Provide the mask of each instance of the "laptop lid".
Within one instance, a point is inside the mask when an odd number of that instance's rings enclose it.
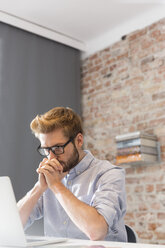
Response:
[[[1,221],[0,230],[0,245],[5,245],[12,246],[13,244],[17,246],[26,246],[26,240],[23,228],[21,221],[16,203],[16,201],[12,186],[9,177],[0,177],[0,197],[1,201],[0,208],[0,223]]]
[[[32,237],[30,238],[34,240],[33,241],[27,242],[23,227],[18,210],[14,193],[10,178],[8,177],[0,177],[0,224],[0,246],[15,246],[20,247],[45,245],[46,244],[64,242],[68,239],[65,238],[45,237]]]

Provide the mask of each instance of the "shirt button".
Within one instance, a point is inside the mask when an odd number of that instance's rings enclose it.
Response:
[[[70,182],[69,180],[68,185],[71,185],[71,181]]]
[[[68,221],[64,221],[63,224],[65,225],[67,222]]]

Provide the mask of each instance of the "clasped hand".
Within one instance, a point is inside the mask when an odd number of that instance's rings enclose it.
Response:
[[[56,185],[57,182],[58,184],[67,173],[63,173],[63,168],[62,166],[56,158],[54,158],[50,160],[46,158],[45,157],[39,165],[38,169],[36,170],[39,175],[39,182],[42,188],[47,188],[47,187],[51,188]]]

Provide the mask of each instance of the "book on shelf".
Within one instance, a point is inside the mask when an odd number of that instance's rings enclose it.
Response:
[[[117,155],[116,158],[116,163],[119,164],[127,163],[138,162],[156,162],[158,159],[157,155],[154,155],[142,153],[138,153],[136,154],[121,155]]]
[[[119,141],[115,144],[117,144],[117,147],[118,149],[127,147],[138,146],[142,146],[157,147],[157,140],[155,140],[144,138],[135,138],[133,139],[126,140],[120,141]]]
[[[119,135],[117,135],[115,139],[116,139],[116,142],[128,140],[133,139],[139,138],[143,138],[153,140],[155,140],[156,142],[157,138],[156,136],[152,134],[149,134],[139,131],[136,132],[133,132],[125,134]]]
[[[133,154],[140,153],[152,154],[156,155],[158,154],[157,147],[142,146],[138,145],[140,146],[134,146],[121,148],[117,150],[117,154],[118,156],[123,155]]]

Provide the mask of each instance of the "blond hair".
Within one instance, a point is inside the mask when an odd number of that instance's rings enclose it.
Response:
[[[83,135],[82,123],[80,117],[70,108],[66,107],[56,107],[41,115],[37,115],[32,121],[30,125],[30,128],[37,138],[38,137],[40,133],[48,133],[54,131],[54,130],[62,128],[65,136],[71,138],[71,137],[75,137],[78,133],[82,133]]]

